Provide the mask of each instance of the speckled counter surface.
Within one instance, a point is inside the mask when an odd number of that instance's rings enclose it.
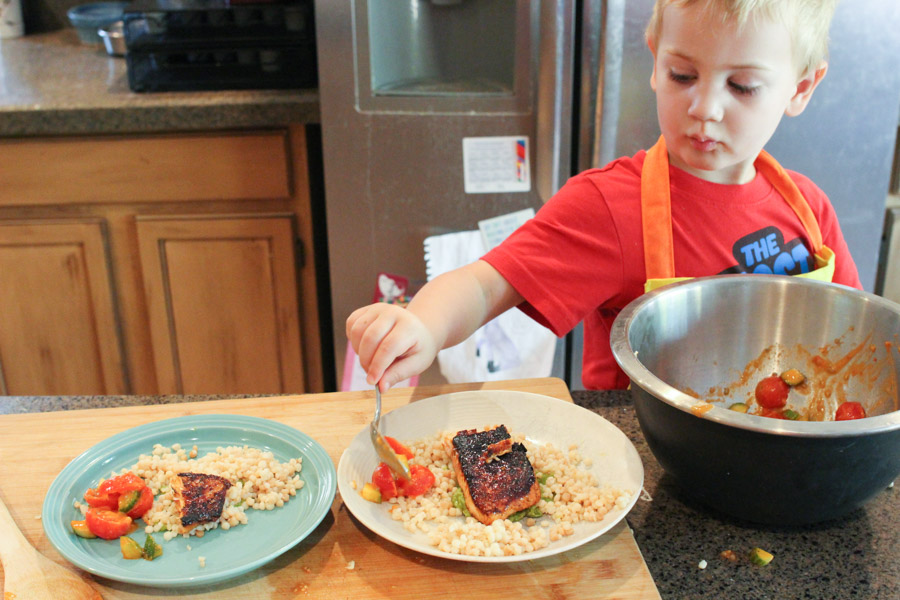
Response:
[[[788,528],[753,525],[715,512],[691,500],[660,467],[645,444],[627,392],[573,392],[576,403],[594,411],[620,428],[633,441],[641,456],[645,470],[644,496],[626,517],[660,593],[664,600],[712,599],[719,600],[757,600],[773,599],[847,600],[852,599],[897,600],[900,594],[900,491],[895,487],[884,491],[860,509],[843,518],[811,526]],[[0,397],[0,414],[209,400],[253,396],[178,396],[74,397]],[[756,545],[776,555],[766,568],[750,564],[746,554]],[[726,549],[739,555],[735,563],[719,556]],[[765,491],[760,489],[760,501],[765,501]],[[706,569],[697,567],[705,559]]]
[[[125,59],[108,57],[103,47],[81,44],[72,28],[45,34],[29,35],[21,38],[0,40],[0,136],[54,135],[173,131],[281,126],[291,123],[319,122],[318,90],[280,90],[144,93],[134,93],[129,90]]]

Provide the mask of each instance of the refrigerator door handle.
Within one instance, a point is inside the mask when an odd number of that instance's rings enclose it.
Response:
[[[539,25],[538,82],[536,108],[536,156],[534,172],[536,188],[541,199],[546,203],[571,174],[571,152],[573,91],[575,7],[575,0],[544,0],[540,2]]]
[[[625,39],[625,0],[587,0],[584,5],[584,14],[582,20],[582,38],[585,42],[581,55],[583,73],[580,110],[583,116],[579,130],[579,152],[578,171],[605,165],[617,157],[618,127],[620,116]]]
[[[573,173],[606,164],[615,158],[618,127],[625,34],[625,0],[584,0],[579,17],[574,0],[544,1],[540,3],[535,175],[537,191],[545,203]],[[573,130],[577,126],[577,162],[573,160]],[[576,97],[575,60],[579,60],[580,86]],[[576,48],[576,19],[580,20],[581,48]],[[578,104],[579,123],[575,124],[572,113],[576,100]]]

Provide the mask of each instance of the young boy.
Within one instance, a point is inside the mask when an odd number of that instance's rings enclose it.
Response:
[[[827,35],[836,0],[658,0],[646,34],[655,61],[650,83],[656,94],[661,137],[655,147],[574,177],[528,222],[480,260],[432,280],[416,294],[406,310],[382,303],[357,309],[347,318],[346,331],[370,382],[384,389],[429,367],[439,350],[461,342],[485,322],[516,306],[561,337],[584,319],[585,333],[583,380],[588,389],[626,388],[629,380],[616,364],[609,346],[609,329],[621,308],[647,290],[675,279],[741,272],[803,275],[861,288],[860,282],[833,209],[824,193],[804,176],[783,170],[763,149],[784,115],[800,115],[826,72]]]

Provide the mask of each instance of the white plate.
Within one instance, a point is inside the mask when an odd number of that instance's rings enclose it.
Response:
[[[382,433],[403,440],[412,440],[433,435],[445,430],[459,430],[503,424],[515,435],[522,434],[533,444],[550,444],[565,451],[572,443],[577,445],[583,459],[591,459],[592,465],[589,469],[601,486],[608,484],[629,495],[624,508],[611,510],[600,522],[576,524],[574,535],[564,537],[539,550],[514,556],[494,557],[466,556],[444,552],[429,544],[426,533],[409,533],[398,521],[391,520],[386,504],[377,504],[364,500],[358,490],[369,480],[379,461],[370,440],[368,426],[356,436],[342,455],[337,469],[338,489],[344,502],[353,515],[376,534],[401,546],[426,554],[463,561],[495,563],[531,560],[556,554],[575,548],[600,536],[622,520],[637,500],[643,485],[643,467],[636,449],[622,431],[595,413],[569,402],[541,395],[512,391],[471,391],[447,394],[417,401],[392,411],[382,417]],[[351,482],[356,482],[358,489],[353,489]]]

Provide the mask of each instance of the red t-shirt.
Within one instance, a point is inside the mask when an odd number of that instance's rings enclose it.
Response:
[[[561,337],[584,320],[585,336],[582,380],[590,389],[618,389],[628,386],[628,379],[615,362],[609,343],[609,332],[617,313],[642,293],[646,281],[641,223],[640,174],[646,151],[631,157],[621,158],[600,169],[591,169],[574,177],[530,220],[482,258],[495,267],[526,300],[519,308]],[[731,273],[762,273],[795,274],[815,268],[806,231],[786,201],[761,174],[743,186],[710,183],[670,165],[671,206],[676,277],[695,277]],[[803,175],[788,171],[811,207],[821,230],[824,244],[836,253],[834,282],[861,288],[859,278],[833,209],[824,192]]]

